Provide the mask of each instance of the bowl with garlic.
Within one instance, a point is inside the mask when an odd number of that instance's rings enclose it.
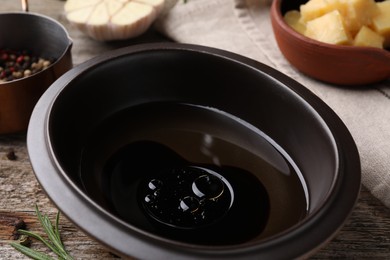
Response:
[[[0,13],[0,134],[5,134],[26,131],[31,113],[37,101],[47,88],[60,76],[72,67],[72,61],[71,52],[72,42],[66,30],[60,23],[49,17],[32,13],[18,12]]]
[[[358,0],[347,1],[339,0],[312,0],[308,1],[300,0],[292,1],[274,0],[271,9],[271,19],[275,37],[280,50],[288,61],[299,70],[305,74],[319,80],[338,85],[364,85],[378,82],[390,78],[390,1]]]
[[[81,229],[120,256],[144,259],[294,259],[310,255],[332,238],[347,219],[356,201],[360,187],[360,161],[354,141],[344,124],[330,108],[303,86],[272,68],[243,56],[217,49],[195,45],[172,43],[157,43],[131,46],[103,54],[75,67],[60,78],[47,90],[34,109],[27,135],[27,146],[34,173],[46,193],[60,210]]]

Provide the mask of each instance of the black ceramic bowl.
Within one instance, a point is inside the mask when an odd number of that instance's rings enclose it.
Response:
[[[354,142],[346,128],[334,112],[303,86],[275,70],[255,61],[229,52],[200,46],[177,44],[154,44],[135,46],[114,51],[93,59],[71,70],[53,84],[40,100],[33,113],[28,130],[28,151],[37,178],[48,195],[61,211],[80,228],[118,254],[142,259],[215,258],[291,259],[310,255],[334,236],[349,215],[357,198],[360,186],[360,162]]]

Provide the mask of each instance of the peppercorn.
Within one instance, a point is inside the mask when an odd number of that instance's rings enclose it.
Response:
[[[15,150],[10,150],[6,155],[7,159],[13,161],[17,159],[17,157],[14,151]]]
[[[55,60],[53,59],[48,59],[41,57],[33,55],[27,50],[23,50],[19,51],[8,49],[0,49],[0,83],[8,82],[17,79],[19,79],[30,76],[43,70],[50,66]]]
[[[16,62],[20,64],[21,63],[24,61],[24,57],[25,56],[21,55],[16,59]]]

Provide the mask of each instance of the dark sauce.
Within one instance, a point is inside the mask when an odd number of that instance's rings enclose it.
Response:
[[[274,235],[296,224],[306,215],[308,206],[306,187],[302,177],[289,159],[282,155],[283,151],[259,130],[237,118],[218,110],[207,107],[176,103],[151,103],[130,108],[120,112],[104,121],[90,137],[83,154],[80,172],[82,182],[87,193],[102,206],[115,215],[130,224],[145,231],[170,239],[196,244],[211,245],[225,245],[241,243]]]

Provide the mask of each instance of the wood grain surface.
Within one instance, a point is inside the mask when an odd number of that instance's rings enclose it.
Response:
[[[0,136],[0,259],[29,259],[12,248],[8,243],[17,239],[16,228],[24,225],[28,230],[42,232],[34,212],[35,203],[39,206],[42,212],[54,219],[57,211],[37,182],[29,162],[26,145],[26,134],[5,135]],[[350,217],[334,239],[309,259],[390,259],[390,210],[370,194],[368,190],[363,187],[357,204]],[[105,51],[138,43],[165,40],[152,29],[137,39],[113,43],[102,43],[90,39],[68,24],[64,18],[63,9],[64,1],[54,0],[30,0],[30,11],[50,16],[62,23],[67,29],[73,41],[73,47],[72,51],[74,64],[77,65]],[[66,247],[76,259],[119,259],[101,245],[85,235],[63,216],[60,220],[60,227]],[[21,11],[20,1],[14,0],[0,0],[0,12],[13,11]],[[49,252],[38,242],[32,241],[31,247],[44,252]]]

